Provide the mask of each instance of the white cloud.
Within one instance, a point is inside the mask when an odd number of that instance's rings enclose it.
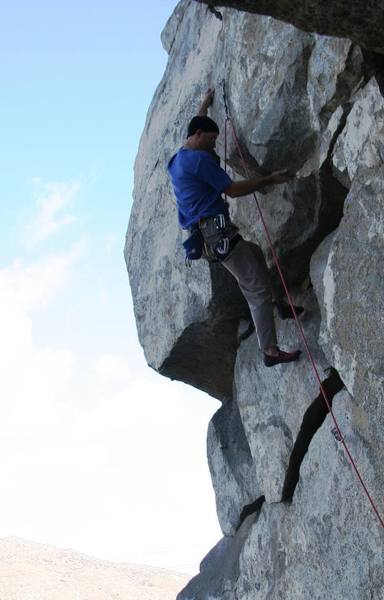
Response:
[[[40,260],[30,263],[15,258],[11,265],[0,270],[0,299],[2,310],[0,317],[7,319],[7,315],[15,310],[22,309],[28,313],[35,308],[42,307],[46,305],[63,286],[67,282],[71,268],[86,252],[87,240],[83,238],[73,245],[68,252],[62,254],[50,255]]]
[[[74,200],[80,189],[80,184],[77,182],[68,183],[64,182],[42,184],[36,200],[36,205],[38,212],[36,216],[25,228],[25,246],[32,247],[52,236],[57,234],[64,226],[74,223],[77,218],[67,210]],[[41,184],[39,178],[32,178],[31,183],[36,186]]]
[[[104,236],[104,245],[107,252],[110,253],[113,251],[117,244],[121,245],[121,237],[119,233],[115,232],[110,232]]]
[[[132,363],[127,357],[114,354],[103,354],[96,360],[95,371],[96,375],[101,383],[123,383],[131,380],[133,373]]]
[[[31,177],[26,181],[32,185],[36,185],[37,186],[41,184],[42,183],[42,179],[41,178],[37,176],[32,176],[34,177]]]
[[[31,264],[26,264],[16,259],[10,266],[0,270],[0,388],[4,411],[2,418],[3,435],[7,435],[7,431],[28,431],[36,424],[40,426],[52,417],[54,409],[54,403],[65,398],[67,385],[71,379],[74,366],[74,354],[67,350],[48,347],[37,347],[33,340],[31,313],[35,310],[46,306],[68,281],[72,267],[82,254],[82,243],[76,245],[65,255],[50,256]]]
[[[78,350],[73,336],[74,350],[57,346],[53,332],[51,343],[42,345],[36,342],[34,312],[53,304],[66,286],[72,285],[71,273],[84,252],[80,243],[64,255],[54,255],[28,264],[18,260],[0,271],[0,450],[2,459],[0,535],[14,535],[73,548],[107,558],[118,557],[183,569],[203,555],[219,536],[205,455],[205,439],[208,419],[219,403],[190,388],[162,378],[146,366],[133,332],[135,326],[131,315],[129,337],[135,340],[125,354],[104,351],[102,338],[99,346]]]

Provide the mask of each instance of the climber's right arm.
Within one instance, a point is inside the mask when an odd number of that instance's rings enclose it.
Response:
[[[242,197],[250,194],[270,185],[286,183],[294,177],[289,174],[287,170],[283,170],[281,171],[277,171],[266,176],[257,176],[240,181],[232,182],[224,191],[225,194],[232,198]]]

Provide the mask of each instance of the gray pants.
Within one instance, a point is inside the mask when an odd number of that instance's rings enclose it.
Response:
[[[272,346],[277,345],[277,341],[273,309],[272,296],[272,292],[269,273],[261,248],[257,245],[251,242],[241,239],[236,245],[227,258],[222,261],[222,265],[235,277],[242,292],[249,306],[255,326],[259,342],[259,345],[262,350]]]
[[[249,306],[255,326],[259,342],[259,346],[263,350],[277,344],[272,298],[272,291],[269,273],[264,256],[260,247],[254,243],[240,239],[228,256],[221,261],[222,265],[234,276]],[[218,232],[213,219],[207,219],[200,223],[200,230],[203,236],[206,246],[204,255],[208,260],[215,257],[214,249],[222,235]],[[230,239],[237,235],[238,229],[228,220],[225,230],[225,234]]]

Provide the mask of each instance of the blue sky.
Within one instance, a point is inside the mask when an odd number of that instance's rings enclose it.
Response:
[[[130,211],[133,182],[133,163],[150,101],[168,60],[160,42],[160,33],[176,2],[167,0],[145,2],[68,0],[60,3],[16,1],[0,7],[0,72],[2,92],[0,99],[1,156],[0,171],[1,238],[0,269],[0,445],[2,461],[0,536],[15,535],[40,542],[70,547],[99,557],[148,563],[194,572],[201,557],[220,538],[205,453],[205,436],[209,419],[219,403],[186,386],[163,379],[146,367],[137,339],[123,254],[124,239]]]
[[[28,213],[29,178],[39,177],[46,181],[66,181],[81,178],[87,179],[86,190],[81,194],[88,222],[100,229],[100,219],[115,224],[117,213],[126,209],[127,192],[132,186],[132,164],[137,148],[137,142],[144,124],[145,113],[167,59],[159,41],[159,31],[175,5],[173,1],[159,0],[146,3],[129,3],[125,1],[67,2],[54,3],[17,1],[3,4],[0,11],[1,25],[1,142],[2,146],[1,177],[2,192],[6,200],[1,222],[2,239],[6,238],[11,225]],[[11,248],[15,241],[7,239]]]

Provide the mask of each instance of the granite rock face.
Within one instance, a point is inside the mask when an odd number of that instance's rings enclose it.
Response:
[[[312,278],[322,311],[321,344],[330,361],[339,371],[352,397],[358,396],[363,402],[369,397],[383,399],[384,371],[384,354],[378,332],[383,330],[384,318],[382,307],[384,292],[382,269],[384,250],[384,220],[383,216],[384,200],[384,136],[384,101],[374,77],[356,96],[354,104],[335,146],[333,160],[336,169],[343,174],[347,172],[351,185],[345,204],[343,218],[333,236],[321,245],[312,258],[311,269]]]
[[[350,38],[356,43],[379,53],[384,53],[384,45],[382,37],[382,25],[384,21],[384,0],[367,1],[363,0],[246,0],[196,0],[208,5],[218,7],[230,7],[242,11],[272,16],[277,19],[291,23],[301,29],[327,35]]]
[[[272,18],[224,8],[218,12],[192,0],[179,2],[161,37],[169,56],[168,66],[150,107],[136,162],[134,200],[125,250],[139,336],[149,364],[164,375],[185,381],[224,401],[208,427],[207,453],[223,539],[202,562],[200,572],[178,596],[178,600],[341,600],[384,599],[383,531],[357,479],[324,398],[325,394],[352,456],[382,517],[384,513],[384,477],[381,463],[384,438],[384,354],[382,348],[384,235],[384,100],[380,85],[381,72],[374,72],[361,49],[350,40],[307,33]],[[304,351],[298,363],[265,368],[254,333],[239,343],[238,329],[250,313],[234,281],[220,265],[199,261],[188,270],[184,265],[175,204],[166,172],[166,163],[183,142],[187,123],[197,110],[205,90],[212,85],[216,91],[210,114],[219,124],[226,120],[221,84],[224,79],[228,107],[233,118],[246,166],[242,162],[229,130],[228,169],[233,179],[286,167],[296,172],[296,178],[288,184],[266,190],[257,197],[295,302],[306,308],[299,320],[315,362],[319,380],[315,376],[301,336],[292,320],[275,319],[281,348],[299,347]],[[231,215],[244,237],[262,245],[276,290],[279,283],[253,197],[231,201]],[[218,151],[223,157],[223,140],[219,138]],[[369,2],[367,16],[375,9]]]
[[[384,142],[383,138],[384,124],[384,99],[381,93],[377,80],[373,77],[364,88],[357,93],[354,99],[353,107],[346,120],[346,125],[338,138],[333,151],[333,163],[337,177],[349,188],[358,170],[369,169],[379,166],[383,163],[384,153]]]
[[[370,507],[360,490],[343,450],[332,434],[333,423],[329,415],[314,438],[301,466],[300,481],[291,504],[281,503],[269,504],[265,502],[259,510],[245,520],[234,536],[225,538],[201,564],[201,571],[177,597],[183,600],[207,599],[212,600],[297,599],[336,600],[347,598],[353,600],[369,599],[382,600],[384,588],[382,532],[374,521]],[[351,452],[359,458],[359,465],[373,494],[381,500],[380,509],[384,510],[381,459],[371,446],[365,434],[368,420],[375,432],[374,424],[365,411],[355,403],[347,392],[343,391],[334,397],[334,413],[340,424]]]
[[[249,505],[262,496],[261,488],[257,476],[257,466],[253,459],[248,441],[240,415],[238,404],[233,401],[225,402],[223,407],[219,409],[212,419],[208,429],[207,446],[208,461],[213,485],[216,492],[216,503],[218,519],[222,530],[225,535],[232,535],[239,524],[241,513],[244,507]]]
[[[170,52],[168,66],[151,104],[136,160],[134,198],[125,251],[139,336],[149,365],[168,376],[184,380],[224,400],[231,398],[233,365],[236,357],[236,332],[238,320],[247,314],[247,309],[230,276],[225,277],[220,266],[201,262],[190,269],[185,269],[174,200],[166,170],[167,162],[183,143],[187,124],[197,110],[204,92],[211,84],[217,91],[211,115],[221,125],[226,120],[221,85],[225,78],[228,102],[249,172],[270,171],[285,167],[297,172],[305,166],[305,173],[285,186],[268,190],[259,200],[274,243],[290,283],[298,283],[308,275],[310,257],[324,236],[338,225],[346,190],[334,177],[324,157],[334,129],[341,118],[340,109],[359,85],[363,76],[362,53],[347,40],[337,40],[304,33],[292,27],[269,18],[227,11],[221,21],[192,0],[183,0],[177,7],[162,36],[164,45]],[[253,198],[231,202],[231,214],[246,238],[258,240],[271,264],[271,257]],[[228,159],[232,176],[239,178],[245,174],[233,138],[229,134]],[[221,135],[218,150],[223,155],[223,140]]]
[[[313,375],[311,364],[302,356],[296,364],[279,365],[272,369],[264,367],[261,354],[255,352],[256,343],[254,335],[241,345],[238,352],[235,371],[236,399],[258,478],[260,489],[267,502],[278,502],[282,499],[286,473],[295,442],[298,436],[304,415],[319,393],[319,386]],[[301,323],[319,369],[326,380],[325,370],[330,367],[317,342],[320,323],[317,304],[314,294],[308,292],[307,296],[296,298],[307,312],[301,319]],[[282,346],[294,348],[297,344],[297,329],[291,320],[283,321],[277,320],[278,338]]]

